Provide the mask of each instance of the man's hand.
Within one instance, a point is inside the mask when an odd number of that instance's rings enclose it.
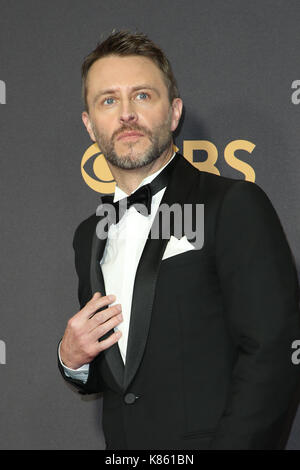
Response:
[[[115,301],[115,295],[110,295],[102,297],[100,293],[96,292],[90,301],[77,313],[69,319],[60,347],[60,353],[61,359],[64,365],[72,369],[77,369],[83,365],[89,363],[102,351],[108,348],[118,341],[121,335],[120,331],[113,333],[104,340],[98,341],[103,335],[118,325],[123,319],[121,312],[121,305],[119,304],[107,308],[98,313],[94,313],[101,308]]]

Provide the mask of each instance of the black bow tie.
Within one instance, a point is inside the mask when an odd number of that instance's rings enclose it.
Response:
[[[114,207],[114,211],[112,223],[118,223],[128,208],[134,206],[139,213],[145,216],[150,215],[151,211],[152,196],[167,186],[169,178],[178,158],[177,153],[173,159],[152,181],[152,182],[142,186],[129,196],[116,202],[113,202],[114,195],[106,195],[101,197],[101,204],[109,204]]]

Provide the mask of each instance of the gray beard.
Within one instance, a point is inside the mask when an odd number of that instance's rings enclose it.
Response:
[[[169,129],[170,123],[170,116],[165,123],[158,128],[158,132],[151,134],[141,127],[137,130],[141,130],[150,139],[151,143],[150,147],[143,153],[137,156],[133,159],[131,156],[131,150],[134,151],[134,143],[129,145],[128,154],[120,156],[115,152],[113,138],[109,140],[103,135],[97,132],[93,124],[92,127],[97,143],[106,160],[116,167],[123,169],[136,169],[150,164],[161,156],[164,151],[171,147],[173,136],[172,138],[172,133]],[[136,129],[127,127],[122,129],[118,133],[128,130],[136,130]]]
[[[118,156],[113,147],[103,150],[103,146],[99,145],[99,138],[97,143],[107,161],[108,161],[113,165],[119,168],[124,169],[136,169],[150,164],[161,156],[163,152],[169,148],[172,142],[172,133],[169,139],[162,143],[153,142],[149,149],[138,158],[132,159],[128,153],[128,155]]]

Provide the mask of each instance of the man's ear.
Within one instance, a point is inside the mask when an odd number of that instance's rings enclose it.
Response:
[[[182,113],[183,105],[183,101],[179,98],[175,98],[172,103],[172,113],[171,130],[174,131],[175,131],[179,123]]]
[[[82,120],[92,141],[96,142],[95,136],[93,131],[90,119],[88,113],[85,111],[83,111],[82,114]]]

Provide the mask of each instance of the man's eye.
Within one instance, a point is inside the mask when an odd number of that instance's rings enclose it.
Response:
[[[111,98],[107,98],[102,102],[105,104],[112,104],[112,103],[114,99],[114,98],[109,97]]]
[[[148,93],[143,92],[139,92],[141,93],[138,93],[137,97],[142,97],[137,99],[144,100],[149,97]]]

